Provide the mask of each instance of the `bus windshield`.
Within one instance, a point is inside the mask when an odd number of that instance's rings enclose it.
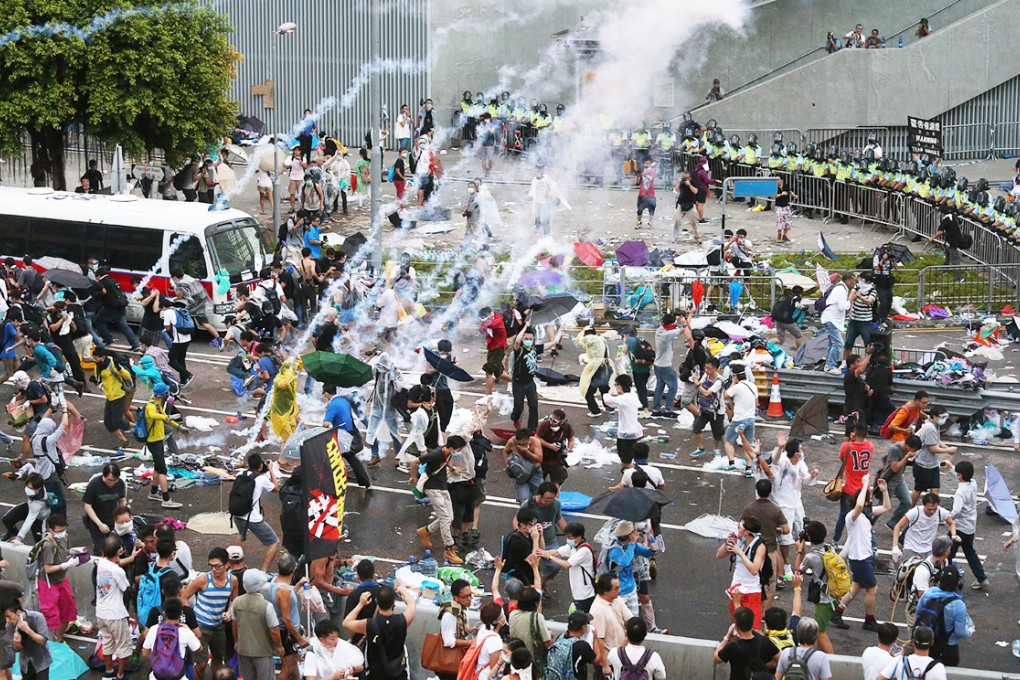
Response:
[[[206,231],[207,246],[214,271],[226,270],[234,283],[258,277],[260,270],[264,266],[267,252],[257,224],[252,220],[240,220],[209,227]]]

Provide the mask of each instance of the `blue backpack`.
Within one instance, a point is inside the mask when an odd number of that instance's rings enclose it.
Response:
[[[46,351],[48,353],[52,356],[53,362],[53,370],[57,373],[62,374],[66,368],[66,361],[62,351],[55,343],[50,342],[42,344]]]
[[[573,645],[581,638],[569,637],[565,631],[548,650],[547,655],[545,674],[546,680],[570,680],[574,678],[572,652]]]
[[[176,319],[176,324],[178,331],[189,332],[195,330],[195,323],[189,311],[183,308],[174,308]]]
[[[387,181],[391,183],[395,181],[396,177],[395,172],[395,165],[394,165],[389,168],[388,177]]]
[[[143,622],[147,621],[151,609],[160,607],[162,603],[162,597],[160,580],[162,576],[173,571],[168,567],[162,567],[157,570],[156,565],[151,565],[148,572],[142,575],[139,581],[136,605],[138,617],[138,621]],[[153,658],[153,667],[155,667],[155,658]],[[152,653],[155,657],[155,649]]]
[[[147,443],[148,429],[143,409],[140,409],[134,426],[132,430],[132,434],[136,440],[143,443]]]

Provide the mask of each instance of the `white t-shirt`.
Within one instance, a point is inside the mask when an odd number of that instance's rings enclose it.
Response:
[[[567,544],[558,548],[559,553],[571,566],[568,572],[572,600],[583,600],[593,597],[595,593],[594,588],[595,572],[593,551],[586,547],[572,547]]]
[[[651,680],[665,680],[666,676],[666,672],[664,664],[660,656],[657,652],[653,652],[649,658],[645,666],[647,677]],[[646,651],[646,647],[627,644],[624,648],[628,660],[633,664],[637,663]],[[614,648],[609,654],[609,661],[613,672],[613,676],[618,678],[622,671],[623,665],[619,655],[620,648]]]
[[[907,525],[908,529],[904,538],[904,548],[918,554],[925,554],[930,553],[932,544],[937,534],[938,526],[950,516],[950,511],[940,507],[929,517],[925,512],[923,506],[917,506],[906,512]]]
[[[489,665],[492,654],[501,650],[503,646],[503,642],[499,634],[494,631],[483,630],[479,632],[478,636],[484,638],[478,658],[475,671],[476,675]]]
[[[263,492],[272,492],[273,488],[273,483],[266,474],[261,474],[256,476],[255,481],[255,488],[253,494],[253,501],[251,513],[248,515],[247,520],[250,524],[258,523],[264,520],[263,511],[260,501],[260,498]]]
[[[939,567],[934,564],[933,558],[930,554],[914,570],[912,584],[915,591],[922,593],[932,586],[933,575],[939,571]]]
[[[757,389],[754,384],[745,380],[741,380],[740,382],[733,385],[726,390],[726,395],[732,399],[734,405],[732,421],[753,420],[755,416],[758,396]]]
[[[854,560],[863,560],[873,555],[872,548],[872,537],[873,529],[870,521],[863,511],[855,520],[852,516],[853,510],[846,517],[847,539],[845,548],[847,558]]]
[[[887,651],[877,646],[873,646],[866,649],[861,656],[861,662],[863,670],[863,680],[876,680],[879,674],[895,657]]]
[[[395,139],[409,139],[411,136],[411,132],[410,119],[408,115],[402,113],[398,115],[395,124]]]
[[[193,632],[184,625],[180,624],[178,632],[181,656],[185,658],[186,650],[190,650],[194,653],[201,649],[201,644]],[[149,628],[143,643],[143,649],[151,651],[155,643],[159,625]],[[154,675],[150,671],[149,680],[156,680]],[[274,607],[267,607],[271,612]]]
[[[333,650],[329,650],[317,639],[312,639],[309,650],[304,659],[304,672],[301,678],[312,677],[322,679],[351,666],[341,662],[346,658],[355,658],[362,653],[351,643],[344,640],[338,640],[336,646]]]
[[[96,612],[97,618],[108,620],[116,620],[125,619],[129,616],[123,600],[123,595],[129,588],[129,583],[124,570],[117,564],[104,557],[97,562],[96,571]]]
[[[881,675],[889,680],[902,680],[907,677],[904,666],[909,665],[913,672],[912,677],[920,677],[928,667],[932,660],[930,656],[919,656],[915,654],[904,659],[898,657],[891,660],[881,672]],[[947,676],[944,665],[937,662],[925,675],[925,680],[946,680]]]
[[[176,540],[176,553],[174,561],[171,562],[171,569],[180,576],[185,579],[189,578],[191,570],[193,566],[193,558],[190,546],[182,540]]]
[[[789,458],[784,451],[779,453],[779,460],[772,463],[773,480],[772,501],[783,510],[798,510],[802,504],[802,486],[810,477],[810,472],[802,457],[796,464],[790,462]]]
[[[849,292],[847,286],[841,282],[837,282],[826,300],[827,303],[820,317],[821,324],[832,323],[837,327],[841,329],[845,322],[846,313],[849,308]]]
[[[622,439],[640,439],[643,435],[643,429],[638,419],[638,413],[641,407],[639,398],[633,390],[619,395],[608,393],[604,396],[606,404],[617,409],[618,421],[618,437]]]
[[[651,465],[639,465],[640,469],[644,471],[648,476],[649,482],[657,488],[665,484],[663,475],[659,469]],[[632,478],[634,473],[637,468],[626,468],[622,474],[621,485],[628,487],[632,486]]]
[[[285,299],[284,291],[279,281],[273,280],[271,285],[268,280],[263,280],[256,285],[252,291],[251,295],[251,299],[261,302],[268,300],[268,291],[274,289],[278,298],[281,302]]]
[[[161,317],[165,326],[171,326],[170,336],[173,344],[181,344],[191,342],[191,336],[188,332],[179,331],[177,327],[177,318],[175,310],[173,308],[161,311]]]
[[[395,293],[392,288],[388,288],[380,294],[376,304],[379,311],[379,324],[384,328],[396,328],[398,324],[398,319],[400,303]]]

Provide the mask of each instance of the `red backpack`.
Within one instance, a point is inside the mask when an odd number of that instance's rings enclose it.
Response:
[[[880,429],[879,436],[885,439],[892,439],[893,433],[890,427],[894,419],[900,411],[905,411],[909,414],[909,410],[904,405],[892,411],[894,412],[885,420]]]

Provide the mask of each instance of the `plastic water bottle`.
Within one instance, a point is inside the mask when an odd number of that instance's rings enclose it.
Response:
[[[407,564],[412,572],[420,572],[420,564],[417,560],[416,556],[412,555],[408,557],[409,559]]]
[[[898,39],[898,47],[901,48],[903,47],[903,37],[901,34]]]
[[[883,49],[886,48],[886,39],[887,38],[883,37],[881,39],[881,45]]]
[[[432,557],[431,550],[426,550],[425,558],[420,561],[420,572],[424,577],[435,579],[438,577],[438,570],[439,566],[437,560]]]

